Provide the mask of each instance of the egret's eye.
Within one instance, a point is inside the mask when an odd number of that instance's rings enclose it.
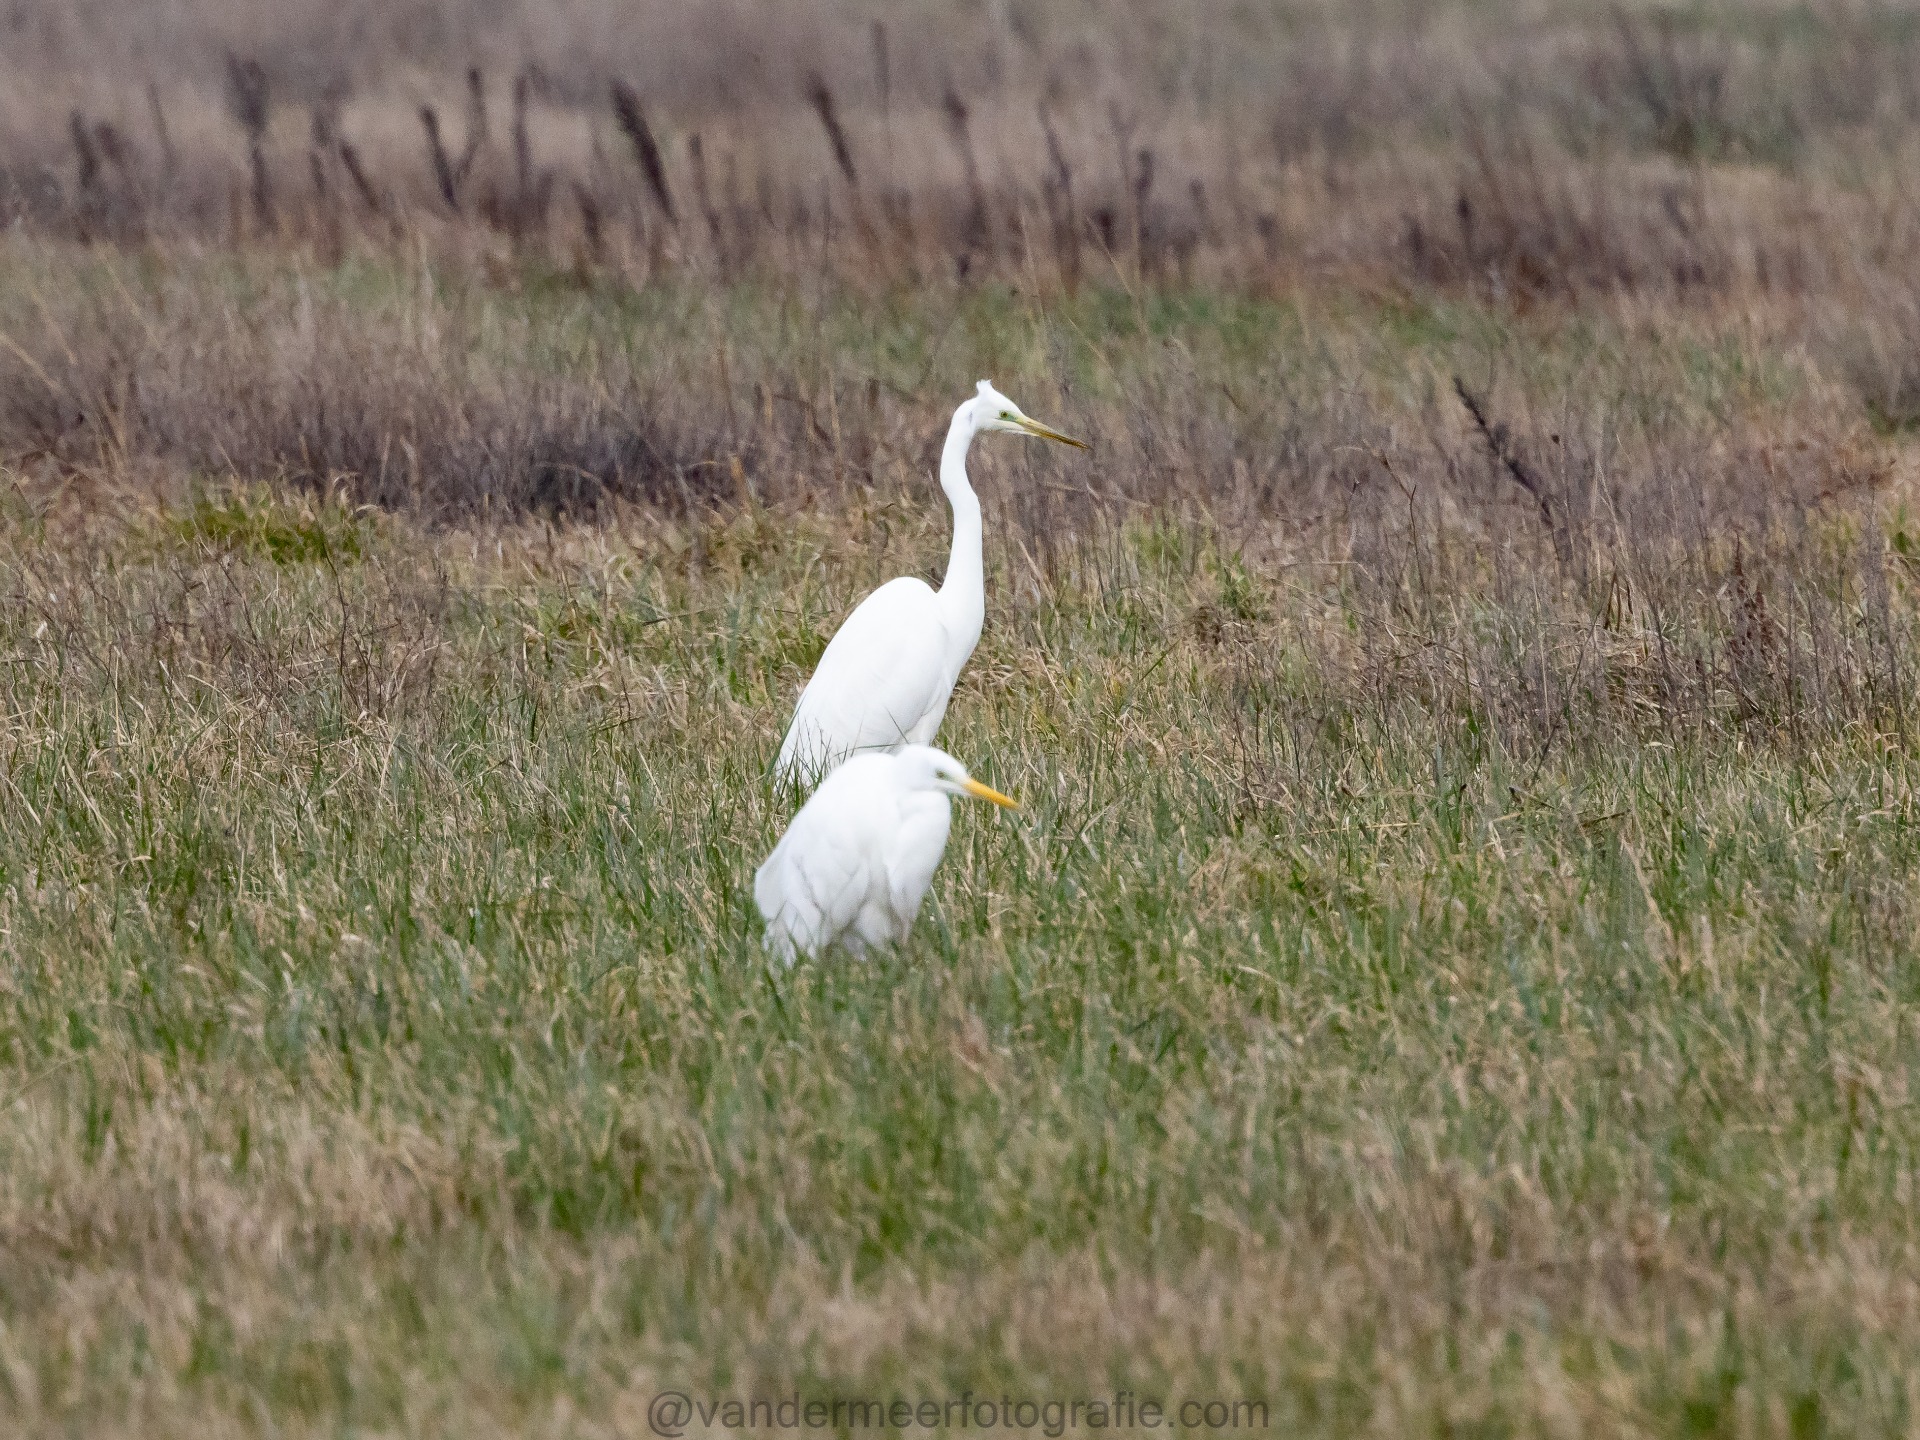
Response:
[[[1011,421],[1015,418],[1011,412],[1003,411],[1000,418],[1007,421]]]

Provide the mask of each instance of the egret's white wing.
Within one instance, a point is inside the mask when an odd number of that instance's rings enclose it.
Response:
[[[870,865],[862,852],[844,844],[831,832],[844,827],[795,826],[756,875],[755,897],[778,948],[814,955],[829,947],[857,921],[871,887]]]
[[[943,713],[955,677],[949,673],[948,639],[935,591],[918,579],[903,576],[869,594],[835,633],[801,696],[775,765],[776,774],[787,776],[829,769],[837,760],[862,751],[883,749],[923,736],[924,722]]]
[[[876,892],[886,892],[885,846],[878,831],[895,806],[883,783],[888,756],[856,756],[834,772],[795,817],[773,852],[755,874],[755,901],[767,923],[770,943],[790,961],[794,950],[810,955],[818,954],[855,927]]]

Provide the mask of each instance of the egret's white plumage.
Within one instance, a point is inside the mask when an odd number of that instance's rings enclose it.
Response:
[[[790,965],[796,953],[814,957],[837,944],[857,953],[904,939],[914,922],[948,840],[952,795],[971,795],[1011,807],[1011,799],[971,778],[962,763],[934,747],[909,744],[893,752],[857,754],[840,765],[816,789],[755,875],[754,897],[766,923],[767,945]]]
[[[800,698],[774,766],[776,776],[811,784],[849,754],[931,741],[939,728],[954,684],[980,637],[985,611],[981,507],[966,474],[965,459],[973,437],[984,431],[1009,431],[1085,448],[1081,443],[1031,419],[983,379],[975,395],[956,409],[943,450],[939,481],[953,509],[954,529],[949,563],[939,591],[912,576],[892,580],[869,595],[836,631]]]

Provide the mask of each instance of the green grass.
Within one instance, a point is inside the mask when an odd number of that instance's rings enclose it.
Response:
[[[30,458],[0,500],[0,1411],[39,1433],[640,1434],[652,1394],[1257,1400],[1283,1434],[1905,1433],[1915,1422],[1916,949],[1910,504],[1877,505],[1857,477],[1889,471],[1811,347],[1783,342],[1763,317],[1501,308],[1457,297],[1304,292],[1282,299],[1086,290],[1041,304],[1006,287],[863,292],[797,283],[587,285],[529,270],[515,287],[362,259],[304,277],[279,258],[119,257],[18,242],[0,308],[26,378],[2,420]],[[989,624],[941,735],[975,772],[1023,801],[1017,816],[964,812],[912,942],[871,962],[768,967],[749,885],[786,816],[765,775],[797,690],[841,616],[874,582],[939,568],[948,529],[923,469],[949,389],[984,373],[1097,444],[1084,460],[984,444],[975,469],[989,514]],[[442,524],[354,507],[335,458],[424,450],[449,494],[522,425],[622,434],[652,408],[756,457],[754,482],[710,512],[606,511],[598,528]],[[1450,396],[1452,374],[1484,387],[1564,509],[1565,563]]]
[[[164,528],[189,547],[199,546],[251,559],[265,559],[281,567],[318,562],[349,562],[360,558],[368,517],[346,514],[341,507],[322,504],[290,505],[271,491],[263,488],[235,493],[202,492],[179,512],[164,517]]]
[[[4,549],[5,804],[0,804],[0,1396],[25,1429],[397,1433],[637,1430],[649,1394],[1148,1394],[1261,1399],[1280,1433],[1905,1433],[1920,1339],[1913,1275],[1920,835],[1907,747],[1884,725],[1808,712],[1792,728],[1739,724],[1727,692],[1692,717],[1644,702],[1647,634],[1463,594],[1394,621],[1340,570],[1269,569],[1176,522],[1102,532],[1034,589],[998,554],[988,635],[958,691],[942,740],[1025,806],[1015,817],[964,812],[913,941],[876,961],[770,968],[758,948],[749,877],[782,823],[764,776],[795,688],[856,589],[838,576],[933,561],[942,522],[747,514],[709,526],[473,537],[370,524],[253,492],[124,519],[12,516]],[[1607,677],[1543,731],[1483,674],[1580,624]]]

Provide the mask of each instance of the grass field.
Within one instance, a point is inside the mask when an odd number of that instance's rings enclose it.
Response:
[[[1708,436],[1804,410],[1814,378],[1711,337],[1636,350],[1589,328],[1453,307],[1184,304],[1143,325],[1121,296],[1066,310],[961,294],[928,301],[959,357],[1097,441],[1086,462],[985,444],[975,465],[993,520],[990,626],[942,734],[1024,811],[963,818],[913,944],[872,964],[770,969],[758,948],[749,877],[783,820],[764,775],[795,690],[839,614],[877,578],[939,563],[946,530],[922,464],[942,416],[902,407],[911,445],[825,506],[741,496],[716,511],[622,505],[597,524],[440,524],[230,479],[15,486],[6,524],[4,900],[4,1388],[30,1426],[87,1431],[634,1432],[653,1392],[1068,1396],[1114,1390],[1266,1401],[1281,1432],[1902,1432],[1916,1355],[1913,893],[1920,867],[1908,744],[1914,618],[1897,507],[1870,500],[1746,528],[1742,558],[1583,531],[1586,581],[1567,579],[1529,506],[1483,499],[1496,542],[1419,502],[1361,558],[1253,506],[1080,501],[1156,423],[1254,342],[1294,359],[1245,376],[1250,407],[1332,364],[1363,376],[1376,435],[1414,476],[1423,443],[1392,438],[1474,345],[1663,411],[1647,422]],[[227,287],[263,326],[419,327],[374,273],[299,287],[213,262],[154,281],[208,298]],[[532,367],[604,306],[483,291],[417,303],[474,367]],[[650,323],[684,336],[719,318],[752,365],[779,369],[797,309],[768,292],[670,304]],[[145,314],[125,266],[26,249],[15,269]],[[831,350],[837,366],[916,369],[931,326],[914,309]],[[1079,335],[1110,364],[1069,402],[1044,375]],[[1198,358],[1185,382],[1157,369],[1170,342]]]
[[[377,206],[348,213],[328,148],[298,200],[285,113],[251,131],[272,204],[218,92],[256,42],[283,97],[307,46],[357,79],[331,121],[363,143],[414,94],[362,50],[431,57],[432,28],[331,40],[206,2],[170,30],[179,189],[162,199],[78,117],[81,170],[0,233],[0,1429],[50,1435],[648,1435],[656,1397],[1031,1401],[1042,1434],[1048,1401],[1218,1402],[1181,1429],[1329,1436],[1908,1435],[1920,1426],[1920,807],[1920,300],[1911,77],[1881,59],[1920,35],[1901,11],[1528,12],[1380,10],[1356,75],[1424,77],[1412,91],[1295,84],[1263,118],[1268,174],[1221,139],[1263,73],[1296,75],[1369,33],[1311,7],[1240,39],[1225,8],[1161,37],[1130,8],[1108,37],[1075,5],[1013,7],[1007,52],[969,48],[977,17],[901,11],[895,44],[952,34],[951,71],[988,98],[941,121],[941,52],[901,52],[880,106],[843,50],[813,55],[838,98],[788,94],[756,134],[698,79],[728,66],[744,7],[723,7],[681,76],[629,35],[605,43],[645,91],[682,222],[615,165],[590,4],[543,39],[538,138],[574,206],[545,229],[384,159]],[[791,808],[766,777],[799,685],[851,604],[891,575],[938,574],[949,529],[931,474],[948,413],[982,375],[1091,452],[983,439],[971,464],[987,512],[988,622],[940,740],[1023,809],[965,808],[912,941],[867,963],[768,964],[750,889]],[[140,17],[89,59],[72,36],[112,30],[106,5],[23,9],[51,93],[139,95]],[[692,164],[776,164],[806,126],[816,162],[770,200],[694,222]],[[67,131],[14,88],[0,119],[0,209]],[[1053,54],[1167,86],[1104,136],[1099,93],[1047,89]],[[1045,97],[1073,159],[983,186]],[[1089,151],[1160,147],[1104,201]],[[825,1425],[742,1425],[717,1412],[685,1431],[882,1428],[830,1410]],[[784,208],[833,183],[843,228]],[[864,47],[871,16],[819,2]]]

